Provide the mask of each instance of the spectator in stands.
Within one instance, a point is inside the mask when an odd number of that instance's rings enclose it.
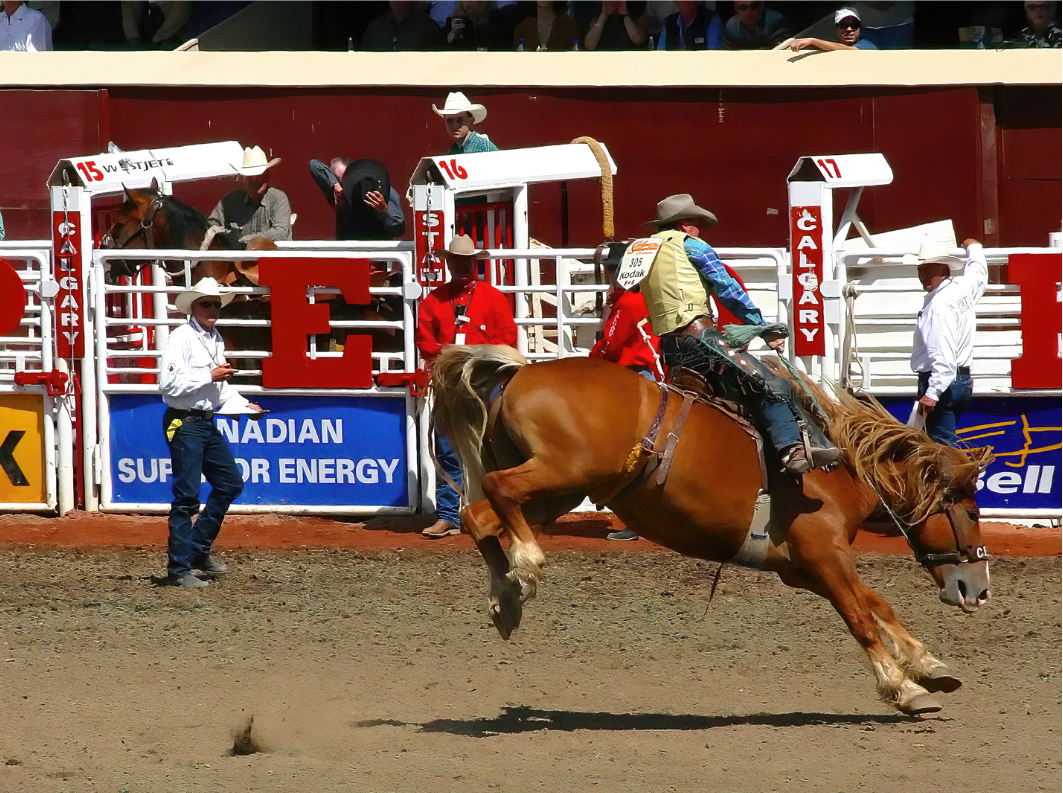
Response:
[[[363,50],[376,51],[427,51],[439,49],[443,41],[442,32],[439,27],[418,3],[393,1],[389,3],[389,11],[371,21],[364,34],[362,44]]]
[[[1024,5],[1024,9],[1029,25],[1022,30],[1017,39],[1011,42],[1012,46],[1024,48],[1063,48],[1063,35],[1060,28],[1054,24],[1054,15],[1057,3],[1040,0],[1028,0]]]
[[[498,147],[490,141],[487,135],[473,131],[473,126],[482,122],[488,113],[482,104],[472,104],[462,92],[450,92],[443,107],[439,108],[433,104],[433,111],[444,119],[447,137],[453,143],[446,154],[461,154],[497,151]]]
[[[260,419],[264,410],[238,393],[231,383],[236,370],[226,361],[224,343],[215,327],[221,308],[232,300],[233,294],[208,276],[178,295],[174,302],[179,312],[189,315],[188,322],[171,331],[162,355],[160,388],[166,407],[163,418],[163,428],[171,456],[174,496],[169,515],[168,574],[166,583],[175,586],[197,588],[208,585],[194,573],[226,574],[227,566],[211,554],[212,546],[229,506],[243,491],[242,477],[227,443],[212,421],[214,414],[223,408],[226,414],[248,414]],[[204,509],[200,513],[200,489],[203,476],[212,487]]]
[[[842,8],[835,13],[834,22],[837,40],[829,41],[813,37],[795,39],[791,45],[791,49],[795,51],[806,49],[818,49],[823,51],[867,49],[878,49],[874,44],[861,38],[861,20],[855,11],[850,8]]]
[[[508,301],[499,290],[476,277],[478,260],[486,258],[486,252],[476,250],[471,238],[465,234],[454,237],[444,251],[439,251],[449,268],[450,280],[430,293],[419,305],[416,345],[426,362],[430,363],[445,344],[502,344],[516,347],[517,329]],[[459,495],[440,477],[436,491],[437,521],[422,532],[423,536],[434,539],[460,533]],[[446,438],[437,432],[435,451],[440,466],[457,484],[461,485],[461,469],[459,461]]]
[[[645,2],[625,2],[601,2],[600,12],[592,22],[584,38],[584,49],[589,50],[615,51],[632,50],[646,47],[648,36],[648,20],[644,14]]]
[[[912,48],[913,44],[915,24],[914,20],[915,2],[858,2],[853,5],[863,24],[862,37],[874,44],[879,49],[899,49]]]
[[[678,2],[679,10],[665,19],[661,29],[657,50],[693,50],[720,49],[723,45],[724,26],[720,16],[698,2]]]
[[[311,175],[336,213],[336,240],[391,240],[402,236],[405,231],[405,220],[398,193],[391,184],[388,172],[380,161],[366,158],[353,161],[347,157],[340,156],[332,159],[328,167],[320,160],[309,161]]]
[[[567,2],[550,2],[550,0],[538,0],[535,5],[535,15],[525,19],[517,25],[514,32],[513,45],[517,50],[532,51],[542,50],[557,51],[573,50],[579,39],[579,30],[575,19],[566,12]]]
[[[274,158],[268,162],[262,149],[257,146],[244,149],[242,165],[237,170],[243,178],[244,187],[228,192],[219,202],[207,220],[213,225],[220,226],[232,243],[244,246],[254,237],[262,237],[275,241],[292,239],[291,224],[291,208],[286,194],[270,185],[268,170],[280,162],[280,158]]]
[[[746,50],[759,49],[770,49],[792,35],[789,23],[780,12],[767,9],[763,0],[739,0],[734,3],[736,14],[726,21],[723,43],[726,48]]]
[[[497,15],[488,2],[463,0],[457,3],[453,13],[446,21],[444,29],[446,48],[454,50],[467,50],[496,51],[509,49],[509,40],[499,23]]]
[[[920,414],[924,415],[927,435],[943,444],[958,446],[957,422],[971,400],[973,389],[970,375],[975,333],[975,307],[985,290],[988,279],[988,267],[982,246],[977,240],[968,239],[962,244],[968,254],[965,263],[948,254],[947,248],[930,242],[922,243],[917,258],[919,279],[927,294],[916,321],[911,367],[918,377],[918,402]],[[951,277],[951,266],[964,266],[962,274]]]
[[[186,40],[185,30],[193,10],[193,2],[142,2],[122,0],[122,23],[126,42],[133,46],[140,46],[146,41],[157,47],[177,46]]]
[[[46,17],[39,11],[30,8],[22,2],[12,2],[5,0],[1,3],[3,11],[0,15],[0,51],[14,51],[35,52],[52,50],[52,31]]]

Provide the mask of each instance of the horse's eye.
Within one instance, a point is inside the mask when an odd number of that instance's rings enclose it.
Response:
[[[972,522],[978,522],[980,515],[979,511],[976,508],[971,510],[967,510],[967,514],[969,518]]]

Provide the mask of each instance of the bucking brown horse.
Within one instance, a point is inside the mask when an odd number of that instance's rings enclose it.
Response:
[[[486,346],[445,346],[433,365],[434,418],[463,461],[469,506],[462,512],[462,525],[473,537],[491,572],[490,615],[504,639],[519,625],[523,603],[535,595],[545,559],[532,530],[571,510],[586,497],[609,508],[640,536],[689,556],[721,562],[736,561],[777,573],[785,584],[811,591],[829,600],[871,660],[880,693],[907,714],[927,713],[941,709],[931,693],[955,691],[961,682],[899,623],[890,605],[860,581],[850,547],[860,526],[883,503],[905,534],[917,558],[937,584],[942,601],[972,613],[990,597],[987,557],[981,541],[975,496],[977,472],[992,459],[988,449],[967,452],[937,444],[921,433],[903,426],[879,406],[840,393],[835,401],[821,396],[833,442],[845,451],[845,463],[829,471],[813,470],[796,479],[769,471],[770,521],[760,523],[766,538],[750,530],[764,479],[755,440],[730,415],[706,403],[690,403],[663,485],[646,472],[657,455],[645,453],[644,436],[662,412],[660,449],[685,408],[683,395],[657,385],[622,367],[596,359],[570,358],[527,366],[523,357],[510,347]],[[760,555],[748,553],[757,535],[763,540]],[[499,540],[503,533],[511,540],[506,551]]]

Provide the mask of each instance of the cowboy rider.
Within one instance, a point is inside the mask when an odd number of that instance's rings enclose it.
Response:
[[[768,326],[748,295],[727,272],[712,247],[700,238],[703,231],[718,225],[715,215],[697,205],[689,194],[678,194],[665,198],[657,204],[657,217],[645,225],[658,228],[652,236],[664,241],[641,285],[654,332],[660,337],[665,365],[691,368],[712,382],[720,382],[720,370],[729,371],[745,402],[752,407],[787,473],[799,475],[813,467],[836,462],[840,454],[812,422],[804,421],[809,437],[804,439],[798,422],[802,420],[791,388],[750,355],[735,351],[724,339],[723,334],[716,329],[709,304],[709,291],[744,324],[766,327],[762,334],[771,349],[782,350],[786,336],[781,326]]]

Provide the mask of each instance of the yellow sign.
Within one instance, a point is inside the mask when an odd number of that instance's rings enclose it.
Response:
[[[2,394],[0,398],[0,503],[42,503],[46,501],[45,464],[43,422],[43,396],[35,394]]]

